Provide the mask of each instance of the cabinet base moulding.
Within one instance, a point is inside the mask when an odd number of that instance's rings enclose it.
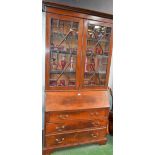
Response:
[[[70,147],[78,146],[88,144],[94,144],[105,145],[107,142],[107,138],[105,138],[103,139],[94,141],[84,142],[82,143],[78,142],[80,143],[69,144],[62,146],[57,146],[59,147],[56,146],[47,148],[43,148],[43,154],[41,155],[52,155],[50,154],[59,149]]]

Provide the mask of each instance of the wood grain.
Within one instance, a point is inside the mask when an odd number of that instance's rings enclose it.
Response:
[[[45,135],[54,133],[58,132],[61,132],[74,130],[75,132],[75,130],[86,129],[100,127],[100,128],[103,127],[107,128],[108,120],[106,119],[96,119],[92,120],[80,120],[74,121],[72,120],[62,121],[50,123],[46,123],[46,129],[45,134],[47,134]],[[55,121],[54,118],[53,120]]]
[[[49,111],[56,111],[73,110],[89,109],[92,108],[104,108],[109,107],[109,104],[108,95],[107,91],[87,91],[83,92],[46,92],[45,103],[46,107],[45,105],[46,112]]]
[[[99,128],[97,129],[80,131],[76,131],[68,133],[60,133],[49,135],[46,136],[45,145],[46,147],[55,146],[59,145],[59,146],[75,143],[80,142],[78,143],[83,142],[102,139],[105,137],[107,130],[104,128]]]
[[[46,113],[46,117],[47,117],[46,121],[49,122],[57,122],[61,121],[76,120],[85,120],[100,119],[104,119],[108,118],[109,108],[104,108],[106,109],[89,109],[86,111],[87,110],[77,111],[73,111],[65,112],[67,111],[59,112],[61,111],[57,112],[50,112]]]

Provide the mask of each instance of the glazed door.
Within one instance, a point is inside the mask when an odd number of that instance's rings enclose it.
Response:
[[[82,88],[90,89],[97,88],[95,89],[100,89],[107,88],[108,84],[109,74],[111,57],[112,49],[112,25],[108,23],[100,22],[95,21],[85,20],[84,25],[84,30],[83,55],[83,59],[82,84]]]
[[[81,19],[71,17],[62,15],[53,14],[47,13],[46,20],[46,90],[70,90],[79,89],[80,81],[80,73],[81,65],[80,67],[81,56],[82,38],[83,24],[83,20]]]

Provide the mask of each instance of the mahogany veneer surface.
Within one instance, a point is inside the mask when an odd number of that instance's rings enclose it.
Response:
[[[46,134],[50,134],[58,132],[73,131],[74,131],[87,128],[87,129],[92,128],[101,127],[99,128],[105,127],[107,126],[108,120],[106,119],[101,119],[97,120],[79,120],[75,121],[71,120],[67,120],[66,122],[60,121],[62,122],[46,123]]]
[[[46,137],[45,143],[46,147],[48,147],[56,145],[56,146],[59,145],[65,145],[70,143],[71,145],[71,143],[84,142],[90,141],[103,139],[107,132],[106,133],[106,128],[101,128],[97,129],[93,129],[93,130],[91,129],[82,131],[78,131],[67,133],[63,133],[48,135]]]
[[[49,122],[58,122],[63,121],[67,119],[68,120],[87,120],[100,119],[98,118],[103,119],[108,118],[109,109],[96,109],[98,110],[94,109],[80,111],[76,111],[74,108],[74,111],[64,112],[65,111],[61,112],[50,112],[46,113],[46,121]]]
[[[104,108],[109,107],[109,104],[107,91],[84,91],[82,92],[46,92],[45,102],[46,106],[45,107],[46,112],[49,111],[56,111],[73,110],[78,110],[94,108]],[[79,94],[81,95],[78,95]]]
[[[45,118],[45,140],[44,147],[45,145],[44,151],[47,155],[54,149],[63,147],[74,146],[79,144],[99,142],[100,144],[104,144],[106,141],[106,135],[108,132],[108,126],[109,104],[107,91],[83,91],[81,92],[46,92],[46,96],[45,101],[46,105]]]

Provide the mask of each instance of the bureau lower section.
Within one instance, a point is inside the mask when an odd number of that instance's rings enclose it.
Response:
[[[45,118],[44,139],[44,155],[50,155],[51,151],[55,149],[73,146],[84,144],[94,143],[105,144],[107,140],[106,136],[108,132],[108,120],[109,108],[102,108],[100,109],[93,109],[77,111],[62,111],[46,112],[45,114]]]

